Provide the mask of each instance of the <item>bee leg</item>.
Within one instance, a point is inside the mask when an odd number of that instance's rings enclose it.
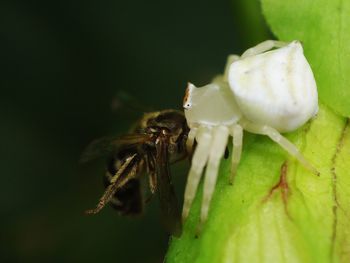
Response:
[[[196,193],[198,186],[203,170],[208,158],[211,145],[212,137],[211,132],[208,128],[202,127],[199,129],[196,137],[198,144],[193,155],[191,167],[188,175],[187,182],[185,190],[184,198],[184,202],[182,214],[182,219],[184,222],[189,213],[189,211]]]
[[[229,134],[229,128],[225,126],[220,126],[213,128],[213,133],[212,146],[209,152],[209,158],[206,170],[204,182],[203,195],[201,210],[200,218],[200,222],[197,228],[197,233],[200,233],[203,225],[207,218],[210,204],[215,187],[219,169],[220,163],[225,151],[227,145]]]
[[[156,173],[154,172],[149,172],[149,184],[150,192],[149,196],[145,199],[145,203],[149,203],[151,200],[153,196],[157,190],[157,180]]]
[[[109,185],[103,195],[100,199],[98,204],[97,204],[96,208],[85,211],[86,214],[96,214],[110,201],[117,190],[118,188],[114,185],[116,184],[112,184],[110,185]]]
[[[157,186],[157,178],[155,173],[153,172],[151,173],[149,173],[149,185],[150,191],[152,195],[156,192]]]
[[[236,124],[235,124],[232,129],[231,133],[233,137],[233,150],[231,158],[231,173],[229,181],[231,185],[233,182],[233,180],[237,170],[238,165],[240,161],[242,149],[243,131],[242,127],[240,125]]]
[[[93,209],[85,211],[86,214],[97,214],[113,197],[117,190],[123,186],[129,180],[135,176],[136,172],[136,164],[131,170],[127,176],[125,176],[124,180],[118,180],[124,172],[136,155],[135,153],[134,155],[126,159],[126,160],[114,176],[111,178],[110,183],[111,183],[106,189],[103,195],[100,199],[95,209]]]

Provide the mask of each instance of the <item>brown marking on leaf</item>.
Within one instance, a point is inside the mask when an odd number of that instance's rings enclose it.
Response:
[[[336,149],[336,151],[332,158],[331,163],[331,173],[333,201],[333,205],[332,210],[333,214],[333,218],[332,235],[331,240],[332,242],[330,254],[330,258],[332,259],[334,251],[335,245],[335,241],[337,237],[338,212],[338,208],[340,208],[340,207],[337,195],[337,181],[336,164],[337,158],[342,149],[343,146],[346,133],[349,128],[349,119],[347,119],[338,142]]]
[[[284,206],[285,211],[287,216],[291,219],[290,215],[287,208],[288,197],[290,193],[290,189],[287,180],[287,170],[288,166],[286,161],[282,164],[280,172],[280,178],[278,182],[272,187],[267,195],[263,198],[262,202],[264,203],[268,201],[271,197],[273,193],[279,189],[280,189],[280,191],[282,199]]]

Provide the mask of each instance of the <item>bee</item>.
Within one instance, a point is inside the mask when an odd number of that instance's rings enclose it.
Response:
[[[146,113],[135,126],[130,133],[122,136],[99,139],[91,143],[83,154],[82,159],[83,162],[95,158],[104,153],[108,153],[110,157],[108,161],[105,177],[105,183],[106,189],[95,208],[85,212],[88,214],[96,214],[109,202],[121,215],[136,215],[141,213],[143,209],[143,198],[141,188],[141,178],[145,173],[148,177],[148,183],[151,194],[158,193],[160,204],[162,218],[166,228],[169,232],[176,236],[181,235],[181,215],[171,179],[169,168],[169,164],[185,159],[188,155],[186,148],[187,135],[189,131],[184,114],[180,111],[170,109],[156,112]]]

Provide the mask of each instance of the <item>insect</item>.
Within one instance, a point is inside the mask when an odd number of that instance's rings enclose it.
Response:
[[[184,100],[184,105],[185,114],[190,130],[188,137],[187,146],[190,150],[196,140],[197,146],[194,152],[185,190],[184,203],[182,215],[184,221],[187,217],[205,166],[204,185],[200,219],[197,231],[200,232],[207,218],[210,203],[216,183],[220,161],[225,151],[229,136],[233,136],[233,144],[230,180],[231,184],[241,157],[243,130],[258,134],[267,135],[301,163],[304,167],[318,175],[317,170],[308,162],[293,144],[279,133],[294,131],[318,113],[318,98],[316,85],[312,71],[303,53],[302,45],[297,40],[290,43],[269,40],[245,51],[240,57],[236,55],[229,56],[224,75],[216,78],[208,85],[198,88],[189,83]]]
[[[163,220],[167,229],[173,234],[178,236],[181,232],[181,226],[180,213],[171,180],[169,169],[169,164],[183,159],[187,156],[186,146],[185,145],[189,129],[184,115],[181,111],[173,110],[165,110],[157,112],[146,113],[136,126],[131,133],[118,137],[100,139],[92,143],[82,156],[83,162],[98,156],[102,153],[108,152],[111,155],[107,168],[105,179],[106,189],[99,201],[96,208],[86,211],[87,214],[97,214],[108,202],[122,214],[127,215],[140,214],[143,207],[143,200],[141,190],[141,176],[146,173],[148,175],[149,187],[151,194],[158,193]]]

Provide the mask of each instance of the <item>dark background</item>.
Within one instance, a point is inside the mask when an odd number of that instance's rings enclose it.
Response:
[[[0,4],[0,63],[1,67],[0,126],[1,188],[0,195],[1,209],[0,262],[161,262],[167,246],[167,236],[160,225],[157,202],[151,202],[143,216],[131,219],[120,217],[109,206],[96,216],[84,216],[83,210],[94,207],[103,191],[102,178],[105,169],[103,160],[82,166],[78,164],[79,157],[87,144],[92,140],[102,136],[126,132],[128,128],[142,113],[142,108],[157,110],[168,108],[181,109],[184,90],[188,80],[200,86],[208,83],[213,76],[222,71],[228,54],[237,53],[267,38],[257,1],[168,1],[67,1],[29,1],[3,0]],[[181,199],[188,163],[176,164],[172,173]]]

